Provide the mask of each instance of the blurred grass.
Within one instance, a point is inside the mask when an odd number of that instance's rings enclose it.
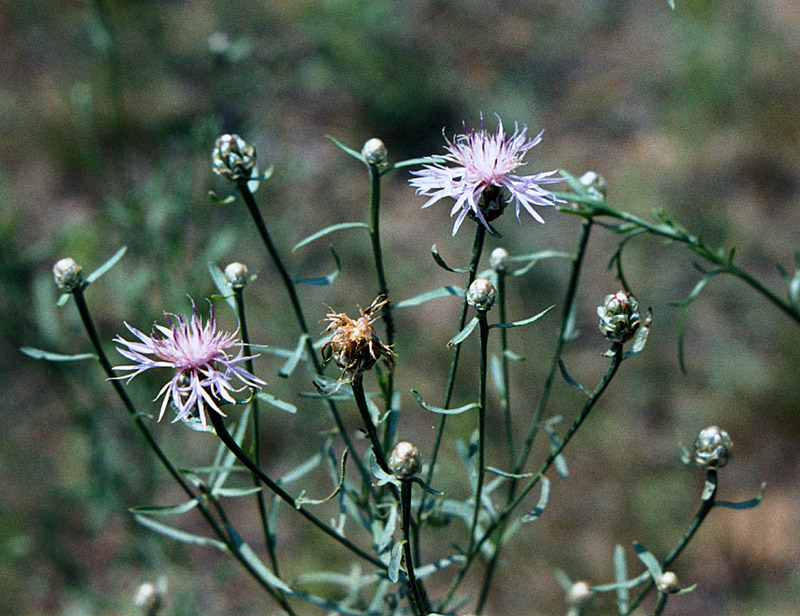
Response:
[[[242,260],[260,277],[249,293],[252,338],[276,346],[293,345],[294,327],[278,283],[240,206],[212,206],[206,192],[227,190],[210,175],[210,150],[219,132],[237,132],[256,145],[263,164],[275,164],[275,176],[256,194],[292,271],[319,275],[331,269],[325,241],[289,255],[297,240],[331,223],[366,219],[368,188],[364,170],[324,139],[328,133],[356,148],[372,135],[385,139],[393,160],[440,152],[442,127],[450,134],[477,123],[479,113],[546,129],[545,142],[530,154],[530,169],[596,170],[607,178],[611,203],[643,216],[661,207],[714,245],[736,246],[739,262],[778,289],[777,262],[789,268],[798,245],[800,17],[793,2],[686,1],[670,12],[665,2],[335,1],[250,2],[34,1],[0,3],[0,121],[6,145],[0,152],[0,341],[3,445],[0,449],[0,591],[9,614],[132,614],[131,598],[139,582],[167,573],[171,583],[169,614],[257,614],[269,604],[238,569],[221,557],[168,544],[132,524],[126,507],[180,498],[152,463],[98,373],[87,366],[44,365],[19,356],[24,344],[70,353],[88,350],[71,306],[55,311],[49,269],[56,259],[70,254],[91,271],[123,244],[129,254],[89,292],[100,330],[108,341],[128,322],[141,327],[214,291],[205,264]],[[668,550],[696,508],[700,478],[679,468],[675,446],[709,423],[720,423],[734,436],[736,458],[723,475],[722,498],[748,498],[767,480],[767,500],[752,513],[715,512],[678,566],[681,582],[699,584],[698,591],[681,599],[680,614],[795,614],[800,530],[798,434],[798,331],[761,299],[733,280],[716,279],[694,307],[688,321],[688,376],[679,373],[675,354],[677,311],[666,302],[685,297],[698,278],[690,257],[676,248],[644,237],[631,243],[625,254],[626,274],[643,304],[653,306],[656,321],[647,351],[629,364],[569,455],[571,479],[555,483],[547,514],[506,550],[489,613],[552,614],[562,599],[552,569],[595,582],[610,580],[612,545],[639,540],[658,553]],[[397,300],[455,280],[434,267],[427,250],[434,242],[452,265],[467,260],[469,233],[451,239],[445,205],[421,212],[403,174],[387,178],[382,217],[391,288]],[[398,315],[400,367],[404,409],[400,432],[430,450],[433,423],[406,394],[411,386],[435,400],[447,364],[441,343],[451,337],[457,305],[443,300]],[[593,307],[618,285],[605,265],[614,248],[613,237],[596,232],[578,300],[581,339],[566,352],[570,371],[583,383],[593,383],[602,371]],[[347,312],[375,296],[366,236],[330,236],[347,263],[333,287],[302,289],[312,324],[324,315],[323,302]],[[270,416],[264,438],[272,471],[285,471],[305,457],[329,423],[322,412],[308,408],[295,417]],[[520,332],[511,345],[528,359],[512,377],[519,417],[535,399],[556,326],[554,318]],[[549,248],[572,250],[577,222],[546,211],[547,226],[502,219],[503,245],[514,253]],[[567,265],[556,262],[537,265],[508,309],[516,319],[560,299]],[[309,529],[283,519],[289,576],[325,565],[333,556],[301,549]],[[155,428],[160,441],[178,456],[207,460],[203,438],[163,423]],[[300,374],[285,383],[268,378],[276,396],[310,388]],[[556,409],[569,414],[581,397],[559,383]],[[474,389],[465,367],[457,386],[458,401],[468,398]],[[451,421],[451,433],[466,439],[473,426],[467,417]],[[131,389],[145,404],[157,383],[143,379]],[[274,376],[278,361],[261,359],[263,373]],[[454,465],[452,482],[464,482]]]

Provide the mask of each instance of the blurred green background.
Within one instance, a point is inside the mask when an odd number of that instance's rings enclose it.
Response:
[[[357,149],[371,136],[384,138],[393,160],[441,152],[442,136],[477,124],[479,116],[546,130],[544,142],[528,155],[530,171],[563,168],[577,175],[590,169],[606,176],[609,203],[645,217],[661,207],[713,245],[736,247],[740,264],[783,294],[777,263],[791,270],[800,232],[800,12],[794,0],[678,0],[673,12],[664,0],[438,1],[10,1],[0,2],[0,124],[6,145],[0,151],[0,396],[0,614],[133,615],[132,597],[139,583],[165,575],[169,581],[168,615],[251,615],[277,612],[255,584],[221,555],[168,542],[133,523],[128,506],[179,502],[181,497],[151,457],[95,365],[37,363],[17,351],[26,344],[68,354],[89,351],[72,303],[58,310],[50,270],[56,259],[72,255],[89,272],[126,244],[127,256],[87,293],[102,336],[109,342],[128,322],[141,328],[214,292],[206,264],[243,260],[259,278],[248,290],[252,339],[275,346],[293,346],[296,332],[283,291],[240,203],[215,207],[206,193],[227,190],[210,172],[210,154],[216,135],[236,131],[256,146],[263,167],[273,163],[276,172],[256,195],[292,272],[321,276],[333,268],[325,240],[291,254],[294,243],[328,224],[367,218],[368,186],[365,169],[324,139],[329,134]],[[612,547],[638,540],[662,556],[675,544],[698,505],[703,477],[681,466],[677,446],[713,422],[729,430],[735,444],[734,461],[722,471],[720,499],[746,500],[766,481],[768,497],[755,511],[716,510],[675,568],[683,585],[698,583],[698,591],[671,602],[667,614],[797,615],[800,592],[800,394],[800,329],[740,282],[719,276],[695,303],[687,324],[687,376],[676,363],[678,311],[667,302],[684,298],[700,277],[686,251],[645,236],[628,245],[625,264],[632,289],[656,315],[647,351],[628,363],[568,453],[571,478],[554,482],[548,510],[504,551],[488,614],[557,614],[565,611],[554,569],[595,584],[612,580]],[[434,242],[451,265],[465,264],[471,244],[470,225],[453,239],[447,204],[422,211],[403,171],[386,177],[382,217],[390,290],[397,301],[439,285],[463,283],[434,265],[428,251]],[[408,395],[410,387],[437,401],[450,355],[443,344],[454,334],[458,302],[442,300],[398,314],[398,381],[404,401],[399,435],[430,451],[434,422]],[[271,473],[283,473],[316,451],[330,422],[321,407],[294,399],[294,391],[311,389],[306,374],[278,380],[279,360],[263,356],[258,366],[274,394],[302,404],[296,417],[274,412],[265,419],[265,457]],[[605,369],[594,309],[619,284],[607,267],[615,237],[600,229],[593,238],[578,298],[580,337],[564,355],[575,378],[592,387]],[[351,313],[376,295],[368,241],[357,234],[329,236],[345,263],[333,286],[302,289],[311,324],[324,317],[326,304]],[[555,315],[513,336],[512,348],[527,358],[513,373],[515,412],[522,426],[539,391],[557,327]],[[506,237],[486,243],[518,253],[548,248],[573,250],[579,222],[548,209],[545,226],[507,216],[496,225]],[[325,567],[349,572],[349,560],[286,514],[280,525],[286,578]],[[566,263],[547,262],[522,279],[509,307],[512,318],[524,318],[563,298]],[[182,467],[210,462],[211,438],[163,421],[153,431]],[[444,454],[456,495],[465,483],[454,456],[453,437],[468,438],[473,419],[452,420]],[[455,402],[462,405],[474,396],[475,347],[467,344]],[[572,418],[582,396],[559,381],[550,410]],[[422,551],[428,560],[442,556],[464,531],[456,521]],[[159,377],[139,379],[130,389],[146,409]],[[256,510],[244,508],[234,516],[246,533],[257,534]],[[490,439],[490,464],[503,465],[499,432]],[[434,597],[445,590],[449,576],[440,574],[428,584]],[[188,514],[180,527],[202,532],[201,521]],[[220,305],[221,324],[235,328],[234,315]],[[330,487],[323,478],[306,486],[320,495]],[[611,605],[601,597],[595,613],[611,613]],[[475,592],[477,568],[466,585]]]

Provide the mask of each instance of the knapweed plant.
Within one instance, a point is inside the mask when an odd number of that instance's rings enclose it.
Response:
[[[498,117],[494,131],[483,125],[445,139],[444,153],[393,163],[382,140],[370,139],[359,152],[331,139],[343,152],[364,164],[371,197],[361,222],[343,222],[324,228],[296,244],[299,249],[326,236],[330,240],[367,231],[377,283],[371,295],[349,305],[330,305],[324,323],[308,322],[284,248],[273,243],[268,217],[254,195],[271,173],[260,174],[255,146],[237,135],[222,135],[213,148],[211,170],[230,182],[231,195],[211,198],[229,208],[243,202],[265,247],[267,263],[279,273],[283,288],[263,288],[240,262],[210,268],[219,295],[203,299],[187,289],[189,315],[170,305],[149,323],[131,323],[121,314],[118,332],[98,332],[91,315],[93,284],[124,255],[124,249],[87,277],[77,262],[67,257],[54,264],[55,281],[64,292],[60,305],[73,298],[94,351],[66,357],[29,347],[27,354],[51,360],[97,360],[132,421],[186,497],[183,502],[136,507],[131,515],[164,538],[230,554],[261,585],[273,610],[288,614],[417,615],[482,613],[495,585],[520,584],[513,572],[498,567],[505,545],[525,535],[523,529],[547,514],[553,480],[567,478],[565,454],[592,413],[602,412],[604,393],[644,348],[649,333],[659,322],[627,282],[622,266],[622,252],[629,239],[643,234],[669,240],[693,252],[704,264],[699,282],[680,306],[684,315],[709,280],[723,273],[739,279],[800,325],[800,269],[787,277],[788,293],[782,298],[736,264],[733,253],[713,249],[665,214],[650,222],[607,204],[603,179],[590,171],[578,179],[564,171],[530,171],[526,157],[542,139],[542,132],[530,139],[525,126],[508,133]],[[683,455],[683,462],[706,476],[696,513],[687,512],[685,531],[666,554],[647,550],[648,536],[609,555],[614,578],[571,582],[568,572],[553,572],[564,588],[565,604],[552,612],[632,614],[644,608],[656,615],[693,588],[691,579],[680,579],[680,556],[714,508],[753,508],[762,497],[736,502],[717,499],[718,483],[731,454],[732,440],[724,429],[714,426],[703,429]],[[406,208],[446,205],[455,219],[451,232],[474,234],[471,254],[462,256],[463,267],[450,266],[434,247],[432,257],[452,278],[451,284],[408,298],[394,284],[390,257],[381,250],[380,189],[384,175],[410,172]],[[593,233],[615,233],[620,240],[611,260],[619,283],[595,300],[597,329],[584,333],[606,342],[597,382],[583,385],[569,373],[562,352],[577,335],[574,326],[582,271]],[[402,331],[395,326],[396,311],[433,310],[448,298],[461,304],[449,338],[436,342],[448,367],[444,383],[403,383],[403,364],[416,358],[396,352]],[[297,443],[316,443],[306,463],[283,475],[271,474],[259,438],[278,412],[323,409],[330,416],[329,432],[304,434]],[[520,221],[515,230],[535,235],[548,229],[524,218],[570,217],[577,231],[572,251],[511,254],[501,246],[485,255],[486,234],[497,237],[509,204]],[[560,319],[552,356],[536,359],[547,366],[544,378],[523,405],[511,396],[510,373],[526,369],[511,344],[520,328],[539,328],[538,320],[550,312],[549,319]],[[282,576],[282,565],[288,558],[277,522],[312,525],[321,549],[336,545],[353,560],[293,579]],[[518,319],[509,319],[508,300],[538,261],[561,257],[570,263],[569,278],[550,305],[536,306]],[[250,340],[245,308],[248,297],[259,292],[287,305],[296,323],[297,345],[276,349],[268,339]],[[167,455],[158,442],[187,427],[196,430],[197,448],[207,448],[208,465],[194,469]],[[437,419],[433,440],[399,432],[401,413],[431,414]],[[271,381],[302,372],[307,387],[290,400],[270,394]],[[160,375],[163,384],[142,401],[129,394],[127,384],[145,371]],[[331,477],[334,488],[325,498],[311,499],[298,486],[311,472]],[[574,408],[556,407],[551,395],[557,378],[580,391],[584,401]],[[245,536],[234,524],[233,508],[244,508],[260,518],[261,537]],[[278,374],[259,373],[252,360],[265,353],[284,359]],[[472,423],[472,438],[462,443],[447,426],[454,414]],[[442,444],[453,438],[463,467],[443,469]],[[195,514],[206,520],[206,535],[181,530],[181,516]],[[228,332],[220,328],[214,314],[231,306],[239,326]],[[343,416],[359,415],[362,431],[347,430]],[[441,211],[422,213],[448,233]],[[157,614],[163,600],[141,601],[147,613]],[[461,380],[470,397],[456,400],[456,384]],[[435,547],[450,546],[434,556],[426,545],[436,535]],[[460,353],[467,338],[479,353]],[[447,480],[461,472],[465,481],[453,486]],[[501,468],[489,467],[488,460],[505,460]],[[746,487],[726,486],[726,492],[741,493]],[[440,390],[436,400],[418,393]],[[503,443],[501,451],[488,451],[490,443]],[[426,247],[419,247],[419,259],[429,259]],[[339,258],[347,263],[346,244]]]

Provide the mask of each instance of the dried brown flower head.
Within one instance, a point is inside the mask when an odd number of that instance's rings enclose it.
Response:
[[[325,331],[334,331],[331,339],[323,345],[321,351],[323,358],[326,362],[332,358],[342,370],[341,378],[352,378],[356,375],[370,369],[379,358],[384,357],[392,364],[394,353],[389,346],[383,344],[376,333],[373,324],[379,317],[375,314],[389,302],[388,298],[379,295],[367,309],[360,309],[360,317],[355,320],[343,313],[336,313],[330,307],[325,319],[330,322]]]

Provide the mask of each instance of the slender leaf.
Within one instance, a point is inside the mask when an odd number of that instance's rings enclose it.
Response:
[[[637,354],[642,352],[646,344],[652,324],[652,309],[648,308],[645,318],[638,331],[631,349],[623,355],[623,359],[627,359]]]
[[[272,395],[265,392],[259,392],[255,394],[256,398],[263,401],[272,406],[279,409],[293,414],[297,412],[297,407],[293,404],[279,399]]]
[[[208,263],[208,269],[215,285],[221,296],[235,312],[237,308],[233,292],[222,270],[214,263]]]
[[[431,495],[440,496],[444,494],[443,492],[436,490],[429,486],[418,476],[414,476],[408,480],[418,485],[426,492]]]
[[[522,326],[535,322],[555,307],[551,306],[534,316],[527,319],[522,320],[509,323],[497,324],[493,324],[489,325],[489,329],[498,328],[510,328]]]
[[[331,284],[338,276],[341,270],[341,263],[339,258],[333,247],[329,247],[334,259],[336,268],[332,273],[324,277],[310,278],[296,277],[294,281],[297,284],[305,284],[313,286],[326,286]]]
[[[550,481],[546,476],[542,475],[540,480],[541,486],[540,498],[533,510],[523,516],[521,520],[522,522],[527,523],[538,519],[544,511],[549,498],[550,486]]]
[[[249,486],[251,487],[228,488],[220,488],[215,491],[213,495],[218,496],[232,498],[250,496],[263,490],[260,486]]]
[[[292,373],[299,363],[304,354],[307,341],[309,337],[306,333],[299,337],[298,342],[295,348],[288,357],[287,360],[278,372],[278,376],[282,378],[288,378]]]
[[[633,544],[634,550],[639,558],[645,566],[653,580],[657,583],[663,572],[659,563],[655,556],[650,552],[640,543],[634,541]]]
[[[453,409],[447,409],[431,405],[425,402],[421,395],[417,391],[412,389],[411,394],[424,409],[435,413],[447,415],[455,415],[460,414],[473,408],[478,408],[478,403],[472,403]]]
[[[439,266],[447,271],[454,273],[464,273],[468,272],[468,268],[452,268],[446,264],[446,263],[440,255],[437,246],[434,244],[431,249],[431,252],[434,260]]]
[[[34,359],[38,359],[55,362],[62,362],[79,361],[91,359],[97,360],[98,356],[92,353],[84,353],[72,355],[65,355],[51,352],[31,347],[21,347],[20,352]]]
[[[231,194],[226,197],[222,198],[217,195],[214,191],[209,191],[208,194],[212,202],[218,205],[227,205],[233,202],[236,198],[235,194]]]
[[[705,275],[695,286],[685,300],[673,302],[669,304],[682,308],[679,321],[678,336],[678,356],[680,369],[683,373],[687,373],[684,357],[684,348],[685,330],[689,308],[693,302],[704,288],[715,276],[724,272],[724,270],[715,270]]]
[[[397,542],[392,549],[391,556],[387,572],[389,577],[392,582],[396,583],[399,578],[399,572],[401,561],[402,561],[403,547],[406,542],[404,539]]]
[[[307,460],[296,467],[281,477],[280,483],[284,485],[296,481],[306,475],[317,467],[318,467],[323,457],[322,453],[316,453]]]
[[[452,347],[457,345],[464,341],[475,328],[478,325],[479,321],[478,317],[476,316],[468,323],[464,329],[463,329],[447,343],[447,347]]]
[[[617,584],[622,584],[627,580],[628,574],[624,548],[617,543],[614,550],[614,560],[615,580]],[[622,615],[627,613],[629,602],[629,592],[627,587],[618,587],[616,595],[618,614]]]
[[[394,305],[395,308],[401,308],[417,306],[437,298],[452,296],[464,297],[464,290],[460,286],[449,285],[432,290],[402,301]]]
[[[562,376],[567,383],[571,386],[577,389],[586,395],[590,397],[593,393],[583,386],[574,379],[571,376],[568,372],[564,363],[560,357],[558,363]]]
[[[762,482],[759,495],[749,500],[739,502],[723,501],[715,501],[713,505],[739,510],[746,510],[755,507],[761,503],[764,497],[764,492],[767,484]]]
[[[367,164],[366,160],[363,155],[359,152],[345,145],[341,142],[335,138],[329,135],[325,135],[327,139],[343,151],[357,159],[361,161],[362,163]]]
[[[63,293],[59,298],[56,303],[57,308],[58,307],[62,307],[67,303],[71,296],[71,293]]]
[[[296,244],[292,249],[293,252],[329,234],[337,231],[355,228],[363,228],[369,230],[369,225],[362,222],[348,222],[344,223],[340,223],[328,226],[308,236]]]
[[[433,163],[444,160],[442,157],[430,156],[428,157],[424,157],[399,161],[390,165],[381,171],[381,175],[393,170],[411,166],[414,166]]]
[[[198,499],[193,499],[186,502],[175,505],[151,506],[137,506],[128,509],[132,513],[150,516],[162,516],[179,515],[187,512],[196,507],[198,503]]]
[[[86,285],[90,284],[106,273],[109,270],[123,257],[128,248],[124,246],[116,252],[113,256],[86,277],[85,284]]]
[[[524,266],[512,271],[508,272],[508,276],[518,277],[524,275],[534,267],[540,261],[551,258],[557,258],[572,259],[573,255],[567,252],[550,250],[543,250],[532,253],[510,257],[509,262],[526,262]]]
[[[419,567],[415,569],[415,574],[418,579],[424,578],[440,570],[453,564],[466,562],[466,557],[460,554],[444,558],[432,563]],[[428,616],[434,616],[432,613]]]
[[[221,541],[179,530],[165,524],[156,521],[144,515],[134,513],[134,519],[140,524],[160,534],[183,543],[207,547],[213,547],[224,552],[228,552],[227,546]]]

